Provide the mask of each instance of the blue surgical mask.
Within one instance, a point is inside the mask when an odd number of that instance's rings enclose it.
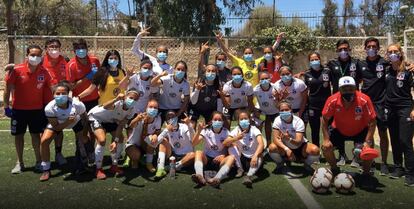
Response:
[[[265,87],[269,87],[268,86],[270,83],[271,82],[267,79],[262,79],[264,80],[260,80],[260,85]]]
[[[243,76],[241,75],[233,75],[232,77],[232,81],[238,84],[240,84],[243,80]]]
[[[375,49],[369,48],[371,49],[366,50],[368,58],[369,57],[373,57],[377,56],[377,50]]]
[[[116,68],[118,65],[119,61],[115,59],[108,59],[108,63],[112,68]]]
[[[147,108],[147,111],[146,111],[148,115],[152,118],[155,118],[158,114],[158,109],[154,108]]]
[[[58,95],[54,96],[54,99],[57,105],[61,105],[65,104],[68,100],[68,95]]]
[[[245,61],[249,62],[253,61],[253,54],[244,54],[243,56]]]
[[[180,80],[184,78],[185,74],[185,72],[183,71],[176,71],[175,73],[175,77]]]
[[[247,119],[243,119],[239,121],[239,125],[243,130],[244,128],[244,130],[249,128],[250,124],[250,121]]]
[[[140,73],[141,76],[144,77],[148,77],[152,75],[152,71],[146,68],[141,68]]]
[[[130,98],[126,98],[125,100],[125,104],[128,109],[132,108],[134,105],[136,101]]]
[[[168,121],[168,124],[175,126],[177,126],[178,122],[178,117],[172,117],[174,118],[170,118]]]
[[[311,69],[316,70],[316,71],[320,70],[320,60],[314,60],[309,62],[311,63],[309,64]]]
[[[225,66],[225,61],[221,60],[217,60],[216,65],[219,67],[217,68],[223,69]]]
[[[272,60],[273,56],[271,53],[267,53],[264,55],[264,59],[267,61],[268,61]]]
[[[396,62],[400,60],[400,55],[395,53],[392,53],[388,55],[390,59],[391,62]]]
[[[215,130],[220,129],[223,127],[223,121],[212,121],[212,125],[213,129],[217,129]]]
[[[84,59],[87,55],[87,50],[85,49],[76,49],[75,52],[76,56],[82,59],[83,57]]]
[[[341,50],[338,54],[338,55],[341,59],[345,59],[348,58],[349,54],[348,51],[344,50]]]
[[[213,81],[216,77],[216,73],[206,73],[205,77],[207,81]]]
[[[282,120],[286,122],[287,121],[291,119],[292,115],[292,113],[287,111],[283,111],[285,112],[280,112],[279,114]]]
[[[163,52],[158,52],[157,55],[158,60],[163,61],[165,61],[166,60],[168,56],[167,57],[167,53]]]
[[[291,81],[292,80],[292,76],[290,75],[283,75],[285,76],[281,76],[281,78],[282,82],[287,83]]]

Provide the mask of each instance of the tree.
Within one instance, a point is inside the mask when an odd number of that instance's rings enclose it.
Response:
[[[273,7],[265,6],[260,6],[262,7],[257,7],[250,12],[249,18],[240,31],[237,31],[236,35],[241,36],[253,36],[263,29],[268,28],[273,26],[273,20],[272,22],[273,14]],[[281,18],[281,16],[276,10],[275,15],[275,26],[278,25],[282,25],[286,22]]]
[[[366,1],[359,6],[364,16],[364,18],[361,26],[364,30],[366,35],[370,36],[375,35],[385,35],[387,27],[392,19],[392,15],[388,13],[392,12],[392,1],[384,0],[364,0]]]
[[[352,23],[349,23],[350,19],[351,21],[355,13],[353,9],[354,3],[353,5],[353,0],[344,0],[343,8],[342,23],[342,27],[341,29],[342,35],[352,34],[352,32],[348,30],[351,28],[352,28]]]
[[[337,5],[334,1],[330,0],[324,0],[324,7],[322,11],[323,15],[324,15],[322,21],[322,33],[326,36],[337,36],[338,34],[338,26],[337,9],[338,9]]]

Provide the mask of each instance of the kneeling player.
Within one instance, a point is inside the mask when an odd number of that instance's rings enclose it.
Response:
[[[178,118],[174,111],[169,111],[166,116],[167,126],[161,133],[158,137],[158,141],[162,141],[159,147],[157,170],[155,178],[160,179],[166,175],[165,167],[165,161],[166,157],[173,155],[178,162],[176,164],[176,169],[179,170],[184,167],[191,165],[194,161],[195,155],[193,147],[193,142],[194,130],[191,125],[191,119],[188,117],[182,120],[185,123],[178,123]]]
[[[284,164],[284,158],[290,161],[295,162],[304,162],[306,170],[312,171],[312,164],[319,161],[319,149],[315,144],[309,143],[304,137],[305,130],[304,123],[298,116],[293,115],[290,103],[283,101],[279,104],[280,114],[281,115],[276,118],[273,124],[273,142],[269,146],[270,157],[276,162],[278,171],[282,168]]]
[[[44,131],[42,135],[41,142],[41,156],[43,173],[40,178],[40,181],[47,181],[50,177],[50,150],[49,146],[54,137],[60,133],[66,128],[72,128],[75,133],[77,139],[83,143],[87,143],[88,139],[86,135],[83,131],[82,123],[77,123],[82,119],[86,121],[85,107],[83,103],[76,99],[71,100],[68,96],[70,90],[69,83],[62,81],[54,88],[54,98],[45,108],[45,113],[49,123]],[[85,152],[84,154],[85,158],[86,156]]]
[[[139,97],[139,93],[134,89],[129,89],[125,95],[121,93],[116,98],[109,101],[102,106],[101,105],[97,106],[90,110],[88,114],[90,125],[93,131],[97,141],[97,144],[95,149],[95,153],[96,175],[97,179],[102,180],[106,178],[106,176],[102,169],[102,164],[106,139],[106,132],[112,133],[113,141],[110,146],[112,165],[110,169],[110,172],[116,175],[122,175],[123,171],[118,166],[118,159],[120,154],[123,150],[123,137],[122,130],[125,125],[133,116],[133,108],[135,103]],[[118,126],[109,125],[114,123]]]
[[[198,128],[193,141],[194,147],[202,141],[204,141],[204,147],[203,151],[196,151],[194,167],[195,169],[195,174],[192,175],[192,180],[199,185],[204,185],[207,183],[213,186],[218,186],[223,178],[227,175],[234,161],[234,155],[227,155],[227,147],[223,145],[223,141],[227,138],[229,133],[228,129],[223,126],[225,118],[221,112],[213,112],[212,117],[211,126],[209,127],[204,125],[203,123],[199,124]],[[205,164],[209,170],[210,169],[219,170],[215,177],[206,181],[203,175],[203,167]]]

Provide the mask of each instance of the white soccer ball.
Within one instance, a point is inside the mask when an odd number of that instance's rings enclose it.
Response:
[[[320,175],[315,175],[316,173],[315,171],[315,173],[312,177],[311,176],[310,183],[312,187],[312,191],[313,191],[316,193],[322,194],[328,192],[331,185],[331,180],[328,175],[321,175],[321,173],[318,174]]]
[[[334,180],[334,184],[337,192],[346,194],[351,192],[353,189],[355,185],[355,182],[352,176],[348,174],[344,173],[341,173],[337,175]]]
[[[332,172],[328,169],[324,167],[321,167],[316,170],[315,171],[313,175],[316,176],[324,177],[329,179],[331,182],[333,178],[333,176]]]

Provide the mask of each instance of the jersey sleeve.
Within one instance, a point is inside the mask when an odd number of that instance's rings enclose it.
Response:
[[[84,104],[80,101],[78,102],[76,102],[75,105],[77,114],[80,115],[84,114],[86,112],[86,108]]]
[[[15,70],[7,72],[5,76],[5,80],[6,84],[14,84],[16,81],[16,76],[17,72],[16,74]]]
[[[274,121],[272,127],[274,129],[280,130],[281,124],[280,116],[278,116]]]
[[[329,97],[324,106],[323,111],[322,109],[322,114],[324,117],[328,117],[329,118],[333,116],[334,112],[334,107],[335,101],[332,101],[332,97]]]
[[[230,96],[230,86],[227,82],[223,87],[223,91],[226,96]]]
[[[234,137],[237,136],[237,135],[239,131],[238,127],[237,127],[233,129],[229,134],[230,137]]]
[[[295,127],[294,127],[296,132],[303,133],[305,132],[305,126],[303,120],[298,117],[297,118],[297,119],[295,123]]]
[[[45,114],[47,118],[55,118],[56,116],[56,115],[53,109],[53,103],[54,101],[53,100],[47,104],[45,108]]]
[[[258,136],[262,135],[261,131],[257,128],[258,127],[253,126],[251,127],[251,131],[254,137],[256,138]]]
[[[297,83],[299,84],[298,87],[298,91],[302,93],[303,92],[307,89],[307,85],[301,80]]]
[[[73,62],[68,62],[66,65],[66,80],[72,83],[76,81],[76,77],[75,72],[76,72],[75,65],[77,65]]]
[[[365,98],[367,100],[366,109],[367,107],[367,112],[371,120],[374,120],[376,118],[376,114],[373,104],[371,100],[367,95]]]
[[[246,95],[248,96],[252,96],[253,94],[253,88],[251,84],[247,82],[246,89]]]
[[[158,136],[158,141],[162,141],[164,138],[168,138],[168,131],[166,128],[164,129],[163,130]]]

